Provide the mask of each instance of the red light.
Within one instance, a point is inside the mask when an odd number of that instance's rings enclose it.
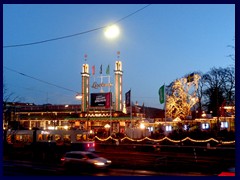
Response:
[[[61,161],[65,161],[65,160],[64,156],[62,159],[61,157]]]
[[[235,172],[222,172],[217,176],[235,176]]]
[[[93,143],[93,147],[95,147],[95,143]]]
[[[90,144],[87,144],[88,149],[90,146]]]

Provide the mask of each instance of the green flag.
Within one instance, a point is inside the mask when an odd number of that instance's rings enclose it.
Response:
[[[161,104],[163,104],[165,100],[165,91],[164,93],[165,90],[164,85],[160,87],[159,90],[159,100]]]

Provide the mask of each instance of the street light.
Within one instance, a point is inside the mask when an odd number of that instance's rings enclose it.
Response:
[[[145,127],[145,126],[142,122],[140,125],[141,130],[142,129],[146,128]]]
[[[76,96],[76,99],[81,100],[82,99],[82,95],[78,93]]]
[[[145,126],[142,122],[140,125],[140,129],[142,129],[142,139],[144,136],[144,132]]]
[[[107,131],[109,136],[110,136],[109,131],[109,130],[111,126],[108,124],[107,123],[104,127]]]

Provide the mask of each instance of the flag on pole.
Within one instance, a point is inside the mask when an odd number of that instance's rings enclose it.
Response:
[[[93,65],[92,68],[92,75],[95,75],[95,65]]]
[[[106,74],[108,74],[109,76],[110,72],[110,66],[108,65],[106,70]]]
[[[188,75],[187,78],[187,83],[190,82],[194,81],[194,73],[192,73]]]
[[[125,94],[126,107],[132,106],[131,105],[131,90],[130,90],[126,93]]]
[[[159,100],[162,105],[165,101],[165,87],[164,86],[166,85],[162,85],[159,89]]]
[[[100,70],[100,74],[102,74],[102,65],[101,63]]]

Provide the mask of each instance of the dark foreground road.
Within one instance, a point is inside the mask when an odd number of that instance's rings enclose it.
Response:
[[[214,148],[208,149],[205,147],[186,147],[176,146],[162,147],[157,151],[144,147],[140,148],[133,145],[123,145],[115,146],[110,144],[106,145],[101,144],[97,144],[96,153],[113,161],[112,162],[109,172],[98,172],[97,174],[92,172],[79,172],[81,173],[76,175],[108,176],[119,176],[123,175],[134,176],[166,176],[164,175],[179,176],[184,175],[195,176],[199,175],[204,176],[208,175],[210,176],[214,176],[218,174],[228,167],[235,167],[235,148]],[[77,174],[74,172],[65,172],[60,165],[60,154],[41,154],[36,157],[34,157],[32,153],[20,151],[8,151],[4,157],[5,161],[3,174],[8,176],[21,174],[30,175],[72,175]],[[18,164],[10,164],[13,159]],[[26,162],[22,167],[21,162]]]
[[[34,163],[27,161],[7,161],[5,160],[3,164],[3,176],[57,176],[217,176],[214,174],[208,174],[193,172],[187,172],[183,173],[177,172],[160,172],[145,170],[140,170],[134,169],[136,170],[126,169],[118,169],[110,168],[106,171],[107,170],[101,171],[95,171],[91,170],[87,171],[67,171],[63,168],[59,166],[47,165],[46,164]]]

